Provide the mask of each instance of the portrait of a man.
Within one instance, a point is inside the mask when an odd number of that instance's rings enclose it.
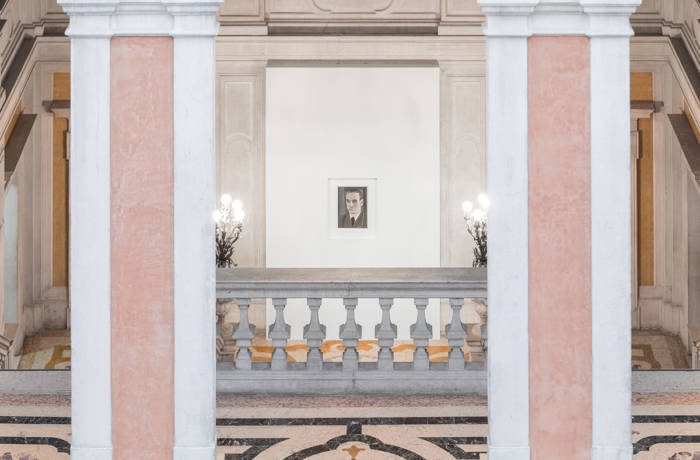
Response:
[[[348,229],[352,228],[367,229],[367,187],[338,187],[338,228]]]

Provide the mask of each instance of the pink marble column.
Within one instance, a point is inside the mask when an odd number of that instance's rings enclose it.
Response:
[[[173,39],[169,37],[113,37],[111,43],[111,338],[112,438],[114,459],[162,460],[173,457],[174,425],[174,326],[173,245]]]
[[[72,460],[212,460],[215,456],[215,274],[212,209],[214,205],[215,147],[215,43],[219,27],[217,16],[222,0],[56,0],[70,18],[71,65],[70,260],[72,378],[71,387]]]
[[[631,239],[629,129],[629,37],[633,35],[629,19],[642,0],[476,0],[486,17],[488,100],[488,189],[492,204],[489,220],[489,460],[629,459],[634,455],[631,439],[631,330],[630,313]]]
[[[530,436],[531,458],[544,460],[565,459],[590,459],[592,425],[591,262],[590,73],[588,36],[535,36],[528,40],[529,252],[529,350]]]

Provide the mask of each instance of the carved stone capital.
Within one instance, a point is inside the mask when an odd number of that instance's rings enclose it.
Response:
[[[629,17],[640,4],[642,0],[569,0],[553,2],[545,0],[477,0],[488,19],[484,31],[486,35],[493,36],[567,35],[587,35],[592,37],[605,36],[632,36],[633,32],[629,23]]]
[[[59,4],[70,17],[70,25],[66,34],[72,37],[109,37],[115,35],[148,36],[160,36],[167,35],[175,37],[186,36],[216,36],[218,32],[218,24],[216,15],[223,0],[154,0],[136,3],[123,0],[57,0]]]

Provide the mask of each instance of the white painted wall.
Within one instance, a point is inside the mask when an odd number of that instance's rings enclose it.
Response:
[[[266,70],[266,191],[267,221],[266,257],[268,267],[437,267],[440,263],[440,83],[438,67],[315,67],[271,67]],[[365,238],[339,238],[331,232],[329,185],[329,179],[376,179],[376,198],[368,197],[368,206],[376,206],[376,228],[373,236]],[[363,337],[370,338],[379,319],[379,309],[375,301],[360,303],[357,310],[358,322],[364,326]],[[321,321],[327,325],[329,338],[335,337],[345,316],[340,301],[332,305],[325,303],[321,310]],[[291,302],[286,311],[293,337],[301,338],[301,328],[308,320],[308,312],[302,302]],[[415,309],[406,307],[405,303],[396,305],[392,312],[393,318],[399,326],[399,337],[408,337],[408,328],[415,320]],[[428,311],[435,335],[439,335],[439,308],[434,301]],[[269,309],[268,323],[275,317]]]

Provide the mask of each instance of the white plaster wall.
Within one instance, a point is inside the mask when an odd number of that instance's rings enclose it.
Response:
[[[266,254],[268,267],[437,267],[440,263],[440,81],[438,67],[269,67],[266,79]],[[376,230],[373,236],[365,238],[333,238],[330,227],[329,179],[376,179],[376,199],[368,197],[368,206],[376,206]],[[376,300],[360,302],[357,311],[358,322],[363,325],[363,338],[370,338],[379,319],[379,308]],[[345,314],[339,301],[323,303],[320,320],[326,325],[329,338],[337,337],[338,327],[344,320]],[[287,322],[292,324],[292,337],[301,338],[301,329],[308,320],[308,312],[301,300],[287,306]],[[408,337],[408,328],[415,320],[415,308],[398,301],[391,315],[399,327],[399,337]],[[435,325],[434,334],[439,335],[439,307],[434,300],[428,310],[429,322]],[[273,311],[268,310],[268,324],[274,319]]]

